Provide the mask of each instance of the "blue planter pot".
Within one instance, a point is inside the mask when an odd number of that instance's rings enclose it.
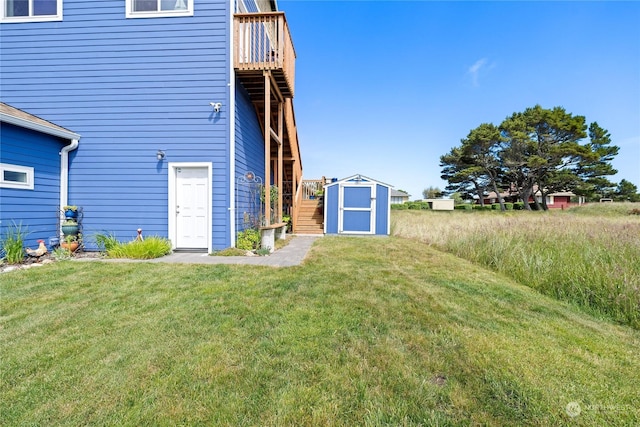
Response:
[[[78,233],[79,228],[78,225],[63,225],[62,224],[61,229],[64,235],[77,235]]]
[[[65,213],[65,218],[69,219],[73,219],[77,218],[78,214],[78,212],[73,210],[66,210]]]

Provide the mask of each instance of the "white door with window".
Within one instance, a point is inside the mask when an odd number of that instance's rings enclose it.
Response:
[[[210,234],[210,195],[211,171],[210,166],[181,165],[170,165],[170,174],[173,178],[170,182],[170,219],[170,232],[175,249],[209,249]]]

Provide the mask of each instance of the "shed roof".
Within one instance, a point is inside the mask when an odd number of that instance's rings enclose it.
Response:
[[[331,183],[325,185],[325,187],[327,187],[341,183],[347,182],[350,181],[362,181],[373,182],[390,188],[394,186],[384,183],[380,181],[370,178],[360,174],[356,174],[351,176],[350,176]]]

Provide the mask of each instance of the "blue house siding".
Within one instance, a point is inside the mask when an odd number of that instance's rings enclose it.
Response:
[[[196,1],[194,17],[126,19],[124,0],[102,1],[64,0],[64,21],[0,25],[2,52],[0,60],[3,101],[82,134],[81,146],[70,155],[69,203],[83,206],[86,243],[91,248],[91,234],[104,230],[114,232],[120,240],[134,238],[136,228],[142,228],[145,235],[168,236],[168,162],[211,162],[213,173],[211,192],[212,240],[214,249],[230,246],[229,225],[229,105],[229,6],[226,0]],[[221,113],[213,113],[210,102],[222,102]],[[159,162],[155,156],[158,149],[166,152],[166,159]]]
[[[4,238],[8,227],[14,224],[21,224],[29,233],[25,241],[25,245],[33,248],[37,247],[37,239],[48,241],[48,237],[54,237],[58,235],[58,225],[60,186],[60,161],[59,150],[69,142],[52,136],[25,129],[2,122],[0,130],[0,162],[10,164],[34,168],[34,190],[24,189],[0,188],[0,239]]]
[[[252,172],[264,182],[265,178],[264,158],[265,154],[264,145],[264,137],[257,117],[255,108],[249,98],[248,94],[238,81],[236,84],[236,116],[235,149],[235,173],[237,178],[243,176],[248,172]],[[244,185],[236,187],[239,204],[236,213],[236,230],[241,231],[251,225],[245,223],[244,215],[251,196],[248,186]]]

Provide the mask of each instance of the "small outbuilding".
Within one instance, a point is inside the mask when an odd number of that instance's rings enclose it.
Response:
[[[354,175],[325,185],[324,206],[324,234],[384,235],[390,235],[390,209],[391,187],[392,186],[361,175]]]
[[[4,103],[0,103],[0,238],[5,236],[7,229],[15,224],[28,229],[29,236],[25,244],[33,246],[38,239],[45,239],[58,236],[60,209],[68,203],[69,153],[78,147],[80,135],[41,118]]]

